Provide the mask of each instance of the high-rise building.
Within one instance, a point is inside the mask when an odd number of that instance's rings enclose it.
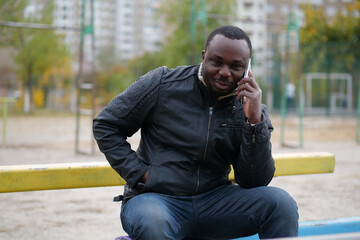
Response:
[[[156,19],[155,15],[160,4],[160,0],[120,0],[117,4],[118,14],[117,12],[116,27],[116,52],[121,59],[127,59],[142,55],[145,52],[151,52],[160,50],[160,44],[163,40],[162,22]]]
[[[54,10],[53,17],[54,15],[53,25],[58,26],[64,27],[68,27],[81,28],[81,1],[77,0],[76,1],[68,0],[54,0]],[[63,31],[58,29],[58,33],[64,34],[64,40],[69,49],[73,53],[77,53],[79,48],[80,36],[80,31],[69,30]]]
[[[252,44],[254,61],[252,61],[252,68],[258,78],[266,79],[266,57],[267,35],[267,27],[266,4],[266,0],[237,0],[237,18],[236,25],[243,29],[249,36],[251,40]]]
[[[96,53],[98,54],[106,50],[110,50],[114,52],[115,56],[119,59],[125,60],[133,58],[146,52],[159,50],[163,36],[162,31],[161,21],[156,20],[155,14],[159,6],[160,0],[94,0],[94,23],[95,45]],[[86,18],[90,13],[90,0],[55,0],[54,25],[72,27],[80,27],[82,19],[81,11],[83,2],[85,5]],[[79,47],[79,33],[72,31],[61,31],[66,35],[65,39],[67,44],[74,53]],[[85,49],[88,49],[88,45]]]
[[[117,58],[125,60],[139,56],[146,52],[156,51],[160,49],[160,45],[164,40],[165,36],[164,31],[164,21],[155,17],[162,0],[94,0],[94,15],[95,47],[97,55],[105,49],[111,49]],[[266,79],[266,71],[264,71],[266,57],[272,54],[267,50],[276,43],[284,46],[284,42],[289,13],[297,13],[301,23],[304,15],[300,9],[301,4],[310,4],[323,7],[327,15],[333,17],[339,9],[343,8],[346,3],[352,2],[355,0],[345,0],[341,1],[337,0],[236,0],[236,11],[237,15],[234,23],[246,31],[252,39],[254,56],[256,60],[253,67],[260,70],[256,72],[263,74],[262,78]],[[72,27],[81,27],[81,18],[82,2],[89,4],[90,0],[54,0],[55,5],[54,20],[54,25]],[[65,36],[65,41],[74,54],[79,48],[79,32],[73,31],[62,31]],[[34,12],[38,8],[42,6],[37,4],[43,0],[32,0],[27,12]],[[84,9],[89,14],[90,10],[88,7]]]

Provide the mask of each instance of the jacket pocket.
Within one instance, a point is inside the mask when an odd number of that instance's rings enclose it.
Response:
[[[148,192],[152,190],[154,185],[155,182],[156,184],[157,174],[157,167],[152,166],[154,165],[149,165],[148,176],[147,180],[144,186],[143,192]]]

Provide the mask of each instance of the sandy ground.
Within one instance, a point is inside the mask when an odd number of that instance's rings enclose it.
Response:
[[[98,188],[43,191],[0,194],[0,239],[113,239],[117,236],[124,234],[119,219],[119,212],[120,204],[112,202],[112,198],[122,192],[122,187]],[[299,207],[300,221],[330,219],[346,217],[360,216],[360,145],[355,143],[356,125],[356,119],[350,117],[342,118],[308,117],[304,118],[304,144],[302,148],[286,148],[280,146],[280,120],[279,116],[273,116],[272,120],[276,130],[272,136],[273,152],[312,152],[325,151],[334,153],[336,157],[336,168],[334,174],[323,174],[276,177],[270,184],[286,189],[296,200]],[[106,161],[97,148],[94,156],[75,155],[75,117],[66,117],[9,117],[7,123],[7,144],[0,147],[0,165],[30,164],[72,162]],[[295,146],[298,139],[298,121],[294,118],[289,117],[286,122],[285,141]],[[91,123],[90,119],[83,119],[81,127],[81,147],[90,149],[91,134],[90,129]],[[131,139],[134,148],[137,148],[138,134]]]

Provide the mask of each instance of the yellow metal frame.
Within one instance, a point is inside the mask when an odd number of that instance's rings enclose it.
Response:
[[[71,163],[49,164],[25,165],[0,166],[0,193],[9,192],[44,190],[60,189],[77,188],[98,187],[124,185],[125,181],[111,168],[107,162],[85,162],[83,163]]]
[[[44,190],[63,189],[76,188],[99,187],[124,185],[125,181],[113,170],[107,162],[86,162],[84,163],[71,163],[49,164],[25,165],[0,166],[0,193],[11,192]],[[323,152],[319,153],[288,153],[274,154],[275,164],[276,168],[275,175],[276,176],[323,173],[329,173],[334,172],[335,164],[335,155],[330,153]],[[234,174],[232,170],[229,176],[229,180],[234,180]]]

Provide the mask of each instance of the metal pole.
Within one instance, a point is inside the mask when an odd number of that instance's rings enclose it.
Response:
[[[79,153],[80,123],[80,93],[81,95],[80,83],[82,75],[83,64],[84,46],[84,41],[85,21],[85,1],[87,0],[82,0],[81,25],[80,41],[79,56],[79,66],[78,73],[76,79],[77,100],[76,105],[76,128],[75,145],[75,149],[76,153]]]
[[[356,141],[359,145],[360,141],[360,86],[358,86],[358,94],[357,109],[357,128]]]
[[[197,16],[196,7],[196,1],[194,0],[192,0],[191,11],[191,21],[190,25],[191,39],[190,59],[190,64],[195,64],[195,39],[196,21]]]
[[[0,26],[10,27],[19,28],[30,28],[34,29],[51,30],[55,30],[74,31],[81,31],[81,28],[73,27],[58,26],[43,24],[32,23],[16,22],[4,21],[0,21]]]
[[[197,11],[196,0],[192,0],[191,9],[191,19],[190,28],[191,38],[190,59],[190,64],[196,64],[196,56],[195,52],[196,38],[196,24],[199,19],[201,21],[203,26],[203,30],[202,31],[204,40],[206,39],[207,35],[207,21],[206,4],[206,0],[202,0],[201,3],[200,9],[201,10]]]
[[[201,5],[201,20],[203,24],[203,39],[206,40],[207,34],[207,19],[206,4],[206,0],[202,0]]]
[[[6,100],[3,100],[2,103],[2,113],[3,127],[2,125],[3,132],[2,137],[2,141],[5,146],[6,142],[6,126],[7,110],[7,104]]]
[[[284,146],[285,144],[284,138],[285,130],[285,120],[287,112],[286,92],[286,85],[288,81],[288,77],[286,73],[286,75],[282,85],[282,92],[283,92],[281,100],[281,133],[280,140],[281,146]],[[286,65],[286,68],[288,68],[288,62]],[[288,60],[288,57],[285,58]],[[286,71],[288,71],[287,69]]]
[[[299,127],[299,147],[302,148],[303,146],[303,117],[304,113],[303,98],[302,78],[300,76],[299,80],[298,93],[299,97],[298,95],[299,100],[298,105],[298,109]]]
[[[330,56],[330,48],[329,43],[325,43],[326,45],[325,50],[326,48],[326,94],[325,92],[326,100],[326,114],[329,118],[330,114],[330,100],[331,88],[330,71],[331,67]]]
[[[94,24],[94,0],[82,0],[82,23],[81,28],[82,28],[80,41],[79,62],[79,69],[76,84],[78,93],[77,97],[76,116],[76,153],[79,153],[93,155],[95,152],[95,142],[93,137],[91,134],[91,141],[90,152],[80,150],[80,135],[81,115],[85,115],[90,116],[92,120],[95,116],[95,87],[94,87],[96,79],[95,58],[95,47]],[[89,56],[92,58],[91,73],[90,82],[86,82],[84,78],[84,57],[85,53],[84,50],[85,34],[91,34],[91,52],[88,53],[93,56]],[[92,109],[85,109],[81,107],[81,100],[83,92],[91,90],[91,98],[89,101]],[[86,10],[90,10],[90,15],[88,19],[85,14]]]
[[[302,148],[303,146],[303,117],[304,113],[303,108],[303,83],[302,64],[301,52],[300,35],[300,31],[298,31],[298,37],[299,41],[298,50],[298,60],[297,58],[298,64],[298,108],[299,128],[299,147]]]
[[[94,119],[95,115],[95,94],[96,88],[95,90],[96,75],[96,71],[95,56],[96,58],[95,49],[95,39],[94,16],[94,0],[91,0],[91,24],[92,28],[91,37],[92,57],[92,74],[91,81],[92,85],[91,94],[91,108],[92,110],[91,119]],[[95,151],[95,141],[94,137],[90,136],[91,140],[91,155],[94,155]]]
[[[296,49],[297,53],[297,67],[298,77],[296,80],[298,81],[299,95],[298,113],[299,121],[299,147],[302,147],[302,131],[303,133],[302,126],[302,117],[303,113],[301,99],[302,85],[301,80],[301,71],[300,40],[299,25],[297,17],[294,13],[289,15],[286,36],[286,53],[285,57],[286,71],[285,76],[282,87],[281,112],[281,129],[280,142],[282,146],[285,146],[284,136],[285,134],[285,121],[287,113],[287,89],[290,78],[290,67],[294,64],[289,52],[293,52],[294,46],[290,45],[291,41],[297,41]],[[296,33],[296,39],[291,39],[291,33]]]
[[[0,98],[0,102],[2,106],[2,122],[3,120],[2,127],[3,132],[2,135],[2,140],[4,146],[6,143],[6,132],[7,114],[7,104],[11,102],[15,102],[15,98],[9,97],[3,97],[5,98]]]

